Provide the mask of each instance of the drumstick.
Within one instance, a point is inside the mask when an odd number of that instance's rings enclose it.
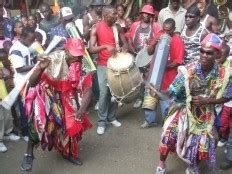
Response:
[[[149,88],[156,93],[156,94],[160,99],[164,101],[169,99],[169,97],[163,93],[159,91],[157,91],[157,89],[151,84],[149,84]]]

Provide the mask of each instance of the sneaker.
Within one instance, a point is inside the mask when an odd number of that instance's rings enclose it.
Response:
[[[156,174],[166,174],[166,169],[164,167],[164,169],[160,167],[157,167],[156,172]]]
[[[232,168],[232,161],[229,161],[227,160],[221,163],[223,164],[220,165],[220,169],[224,170],[228,170],[228,169]]]
[[[186,170],[186,174],[195,174],[195,173],[192,169],[188,167]]]
[[[110,123],[115,127],[121,127],[121,123],[119,121],[115,120],[111,122]]]
[[[145,122],[141,125],[141,128],[145,129],[146,128],[154,127],[158,125],[157,123],[148,123],[147,121],[143,121]]]
[[[27,136],[23,136],[23,140],[26,142],[30,141],[29,140],[29,137]]]
[[[33,160],[33,156],[28,154],[25,154],[20,168],[21,168],[22,171],[31,171],[32,170]]]
[[[7,147],[3,144],[5,143],[0,142],[0,152],[4,152],[3,153],[7,151]]]
[[[219,142],[218,140],[217,147],[224,147],[226,145],[227,141],[225,140],[220,140]]]
[[[133,106],[133,108],[140,108],[142,105],[142,100],[141,99],[137,99]]]
[[[98,101],[95,105],[94,109],[97,111],[99,108],[99,103]]]
[[[4,136],[4,140],[17,141],[21,138],[20,137],[13,133],[11,133],[9,134]]]
[[[100,135],[104,134],[105,132],[105,127],[98,126],[97,130],[97,134]]]

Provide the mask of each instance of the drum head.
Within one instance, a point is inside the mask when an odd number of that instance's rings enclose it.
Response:
[[[132,68],[133,64],[134,58],[132,54],[128,53],[120,52],[122,53],[117,53],[116,55],[109,58],[107,65],[108,68],[113,70],[116,71],[123,71],[128,70],[131,66]]]
[[[135,63],[137,67],[144,67],[146,66],[151,62],[153,55],[149,55],[147,51],[147,48],[142,48],[144,49],[140,50],[136,57]]]

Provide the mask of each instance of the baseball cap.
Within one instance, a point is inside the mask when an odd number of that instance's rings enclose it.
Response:
[[[65,7],[61,8],[61,16],[64,20],[68,20],[74,17],[72,10],[70,7]]]

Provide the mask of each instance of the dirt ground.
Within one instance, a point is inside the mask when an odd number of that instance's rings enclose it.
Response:
[[[91,119],[94,126],[92,129],[86,132],[80,144],[80,157],[84,163],[83,166],[75,166],[66,161],[54,150],[51,152],[45,152],[38,148],[35,152],[35,158],[31,174],[155,174],[156,165],[159,161],[158,146],[160,135],[161,126],[148,129],[140,129],[140,126],[143,121],[143,113],[141,109],[137,110],[133,109],[131,105],[126,105],[119,109],[118,118],[122,123],[122,128],[116,128],[110,125],[109,124],[106,133],[102,136],[98,136],[96,133],[96,123],[97,117],[96,112],[92,111],[91,114]],[[0,174],[18,174],[25,173],[20,170],[20,166],[26,147],[26,143],[22,140],[15,142],[7,142],[8,151],[5,153],[0,153]],[[168,174],[185,174],[186,165],[174,155],[170,155],[167,164]],[[208,170],[206,164],[202,162],[201,166],[202,170],[202,174],[212,174],[213,172]],[[218,149],[217,158],[218,156],[218,164],[224,158],[223,149]],[[218,170],[213,173],[220,174],[231,174],[232,170],[224,172]]]

